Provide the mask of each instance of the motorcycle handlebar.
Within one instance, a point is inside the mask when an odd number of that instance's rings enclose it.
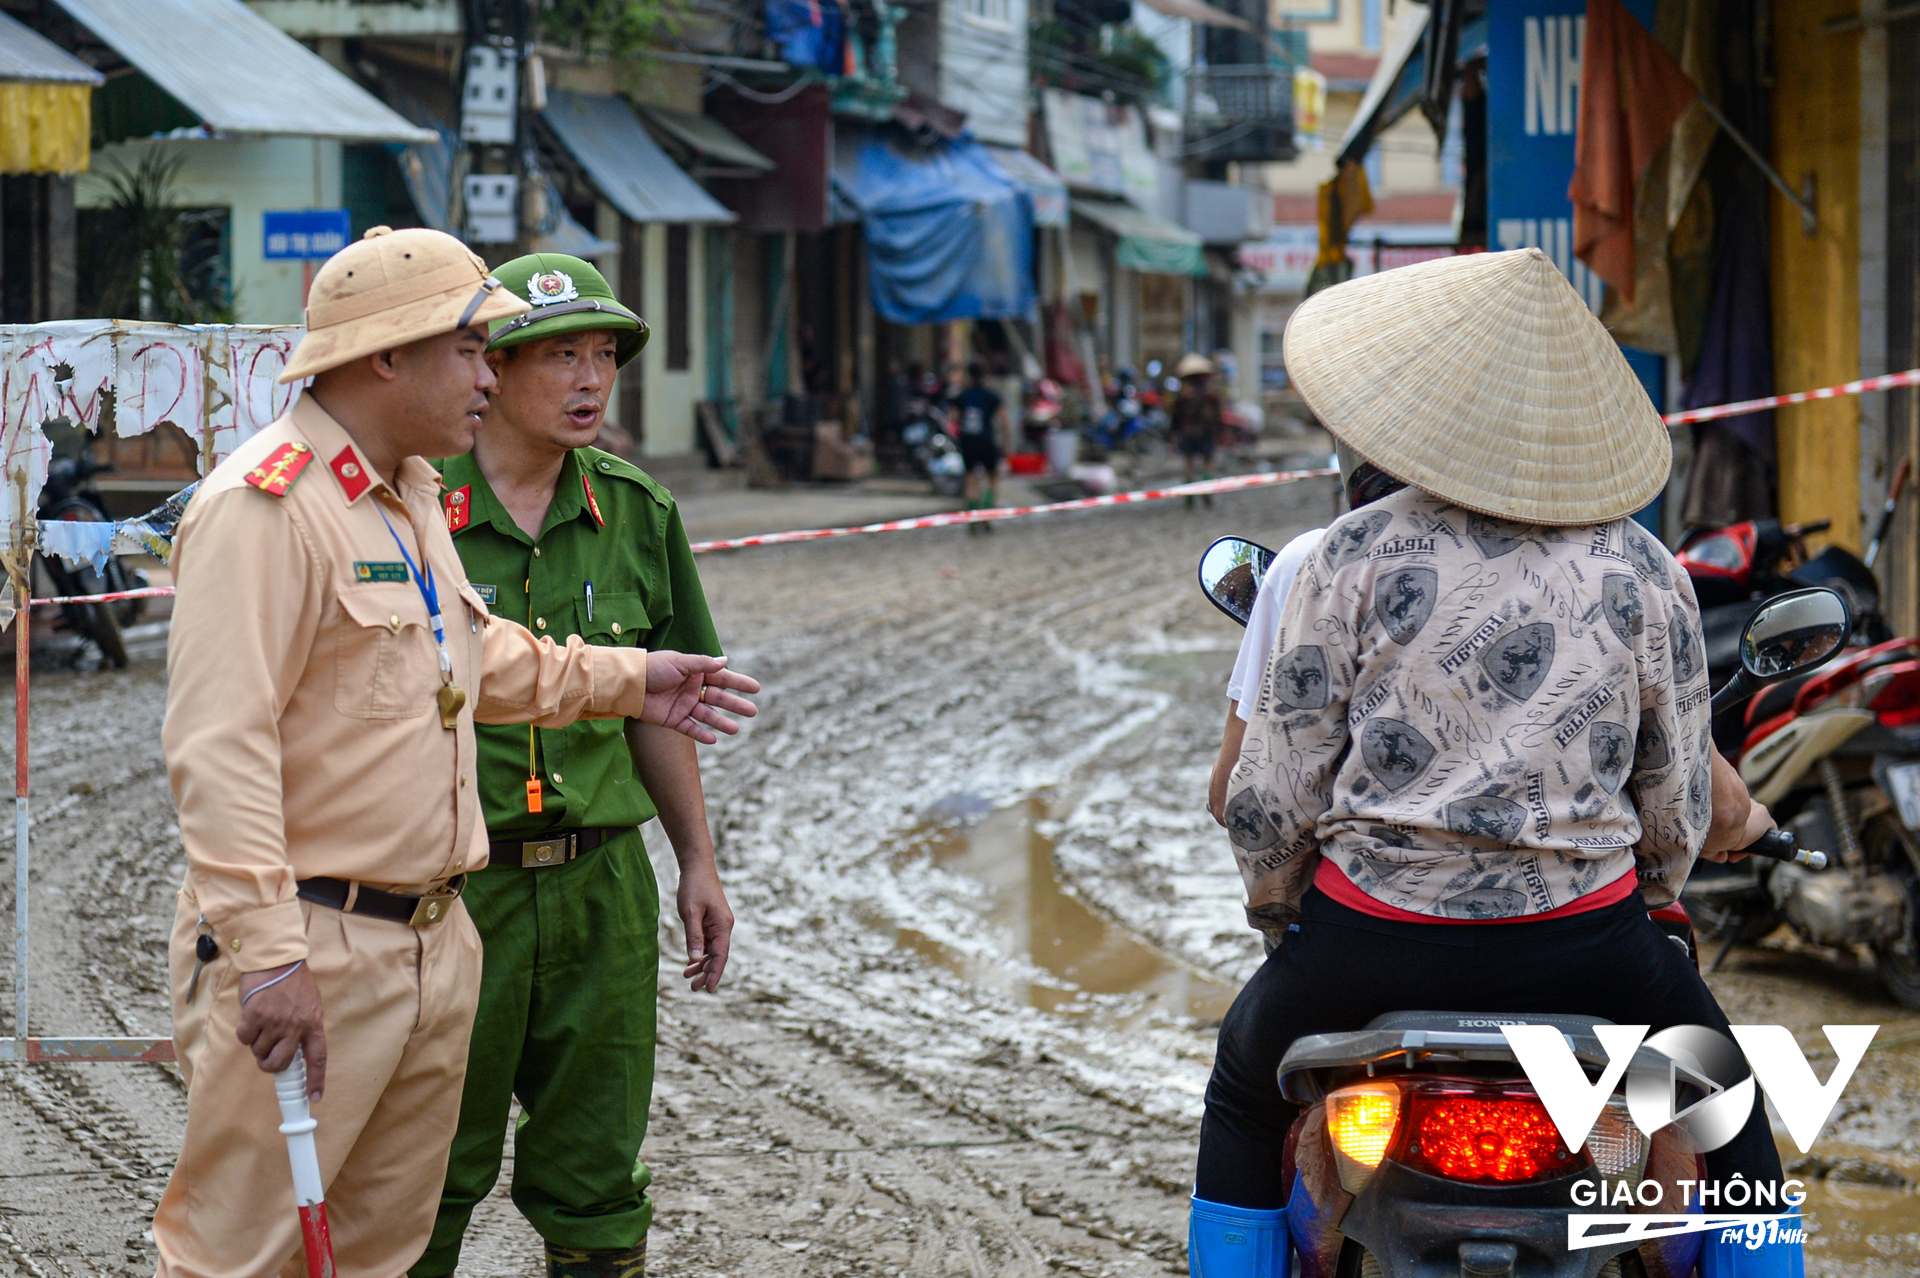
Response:
[[[1737,851],[1742,853],[1800,865],[1816,871],[1826,868],[1828,861],[1827,854],[1820,851],[1796,848],[1796,835],[1788,830],[1774,829],[1763,834],[1752,844]]]

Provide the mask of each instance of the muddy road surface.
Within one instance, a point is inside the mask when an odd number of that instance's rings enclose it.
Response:
[[[655,1174],[651,1272],[678,1276],[1159,1274],[1184,1271],[1185,1206],[1216,1019],[1259,957],[1224,840],[1201,807],[1238,631],[1197,595],[1193,565],[1212,537],[1241,532],[1275,546],[1330,514],[1331,484],[1317,481],[1187,509],[1179,503],[1018,521],[981,535],[954,528],[708,556],[701,566],[728,649],[767,686],[758,722],[706,756],[711,815],[739,927],[723,993],[695,998],[663,966],[658,1086],[645,1158]],[[34,684],[33,1025],[38,1032],[165,1032],[164,946],[182,863],[158,742],[165,674],[151,659],[123,673],[39,673]],[[150,1213],[174,1156],[185,1107],[175,1072],[159,1066],[0,1066],[0,1268],[39,1278],[151,1273]],[[1894,1274],[1920,1271],[1919,1018],[1888,1003],[1866,971],[1825,955],[1766,945],[1736,952],[1717,981],[1736,1020],[1783,1021],[1820,1048],[1819,1024],[1870,1021],[1888,1026],[1849,1088],[1834,1143],[1816,1167],[1811,1274]],[[532,1278],[542,1271],[539,1243],[507,1200],[505,1178],[470,1232],[462,1273]],[[672,858],[652,837],[664,895],[671,900]],[[0,883],[12,883],[10,850],[0,850]]]

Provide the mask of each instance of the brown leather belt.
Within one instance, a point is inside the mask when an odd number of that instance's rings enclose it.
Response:
[[[299,898],[347,913],[360,914],[421,927],[437,924],[450,915],[452,903],[463,893],[466,875],[459,875],[447,881],[444,887],[419,895],[395,893],[342,879],[319,877],[297,881],[297,894]]]
[[[490,841],[489,868],[508,866],[528,868],[541,868],[563,864],[637,828],[633,827],[589,827],[557,832],[543,839],[524,841]]]

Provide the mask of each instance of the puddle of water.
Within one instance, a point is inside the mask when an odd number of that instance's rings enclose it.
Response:
[[[925,834],[901,859],[928,855],[941,867],[973,878],[988,890],[987,908],[980,923],[1010,962],[962,953],[912,928],[895,927],[896,944],[969,980],[1048,1012],[1086,1018],[1113,1028],[1130,1029],[1160,1015],[1215,1021],[1222,1017],[1238,990],[1223,981],[1190,968],[1114,923],[1064,888],[1057,871],[1052,842],[1036,828],[1048,816],[1046,801],[1036,798],[991,812],[971,826],[950,827]],[[1046,973],[1040,980],[1023,963]]]
[[[1808,1274],[1863,1278],[1920,1273],[1920,1193],[1911,1187],[1862,1183],[1856,1180],[1828,1177],[1808,1180],[1805,1213],[1811,1225],[1806,1251]],[[1869,1149],[1857,1149],[1841,1142],[1823,1142],[1819,1151],[1828,1158],[1856,1162],[1913,1177],[1913,1159]],[[1798,1151],[1782,1145],[1783,1162],[1791,1164],[1799,1157]]]

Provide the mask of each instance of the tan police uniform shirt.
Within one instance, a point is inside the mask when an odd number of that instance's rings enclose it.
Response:
[[[397,470],[396,490],[383,483],[344,431],[311,397],[302,397],[290,412],[248,441],[201,483],[177,531],[173,562],[178,589],[169,644],[169,697],[163,739],[188,862],[187,890],[239,971],[261,970],[303,959],[308,951],[296,880],[327,876],[416,893],[484,863],[488,847],[476,789],[474,720],[559,727],[584,718],[638,717],[645,695],[645,651],[553,643],[504,618],[492,618],[468,582],[441,513],[439,476],[422,458],[407,458]],[[467,694],[455,731],[443,727],[437,697],[443,682],[427,607],[393,534],[437,585],[453,682]],[[301,446],[313,450],[291,486],[279,491]]]

